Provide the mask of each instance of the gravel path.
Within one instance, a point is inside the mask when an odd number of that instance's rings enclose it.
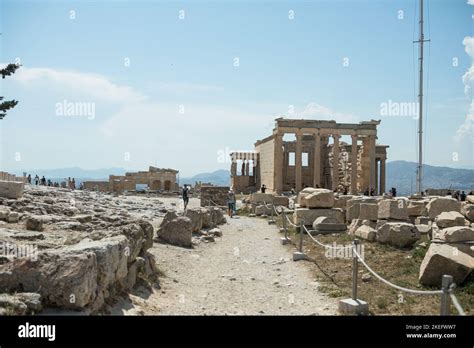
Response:
[[[304,262],[292,262],[291,248],[280,245],[278,229],[273,225],[268,225],[267,220],[256,218],[236,217],[221,227],[223,238],[217,238],[215,243],[201,243],[190,249],[155,243],[154,247],[150,250],[156,257],[158,266],[166,275],[160,279],[161,289],[153,292],[129,296],[133,304],[122,303],[120,312],[124,314],[201,315],[331,315],[336,313],[337,304],[335,300],[319,292],[317,283],[309,272],[309,265]]]

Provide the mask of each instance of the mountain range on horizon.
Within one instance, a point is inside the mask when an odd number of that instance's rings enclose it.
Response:
[[[469,191],[474,190],[474,169],[455,168],[438,166],[424,165],[424,188],[450,188],[453,190],[462,190]],[[51,179],[62,180],[69,177],[74,177],[77,183],[88,180],[107,180],[110,174],[121,175],[131,171],[123,168],[105,168],[92,170],[88,170],[77,167],[66,168],[43,170],[25,170],[13,172],[20,177],[25,172],[34,175],[44,176]],[[416,188],[416,175],[417,163],[406,161],[391,161],[386,163],[386,188],[387,192],[391,187],[396,187],[399,194],[404,195],[410,194],[414,192]],[[222,169],[207,173],[200,173],[190,177],[184,177],[179,179],[179,184],[189,184],[193,185],[197,182],[208,183],[226,186],[230,184],[230,171]]]

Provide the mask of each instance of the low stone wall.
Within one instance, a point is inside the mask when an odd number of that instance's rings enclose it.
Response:
[[[25,182],[25,178],[23,177],[17,177],[17,176],[6,172],[0,171],[0,180],[3,181],[16,181]]]
[[[107,192],[109,192],[109,182],[107,181],[83,181],[84,189],[92,191]]]
[[[230,186],[201,186],[201,207],[218,205],[219,206],[227,206],[227,194],[230,189]]]

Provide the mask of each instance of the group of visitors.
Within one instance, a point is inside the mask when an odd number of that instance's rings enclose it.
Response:
[[[467,193],[466,195],[465,191],[460,191],[458,190],[453,193],[450,191],[448,191],[447,195],[450,196],[455,199],[462,202],[466,201]],[[471,192],[470,190],[469,195],[473,195],[474,193],[472,190]]]
[[[66,187],[72,190],[74,190],[76,187],[75,179],[70,177],[67,180],[67,184],[66,182],[60,183],[56,181],[53,182],[51,179],[46,179],[44,175],[40,178],[37,173],[33,179],[31,174],[28,174],[27,179],[27,183],[31,185],[33,184],[36,186],[40,186],[55,187],[59,188],[60,187]]]

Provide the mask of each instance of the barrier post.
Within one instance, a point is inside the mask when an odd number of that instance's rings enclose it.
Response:
[[[352,273],[352,298],[353,300],[357,300],[357,292],[358,272],[358,259],[357,255],[353,252]],[[357,251],[357,245],[359,245],[359,243],[358,239],[354,239],[352,243],[352,247],[353,251]]]
[[[302,219],[300,222],[300,230],[299,247],[299,252],[303,253],[303,234],[304,224]]]
[[[294,252],[293,255],[293,261],[305,260],[306,259],[306,255],[303,252],[303,236],[304,230],[303,232],[304,227],[304,223],[302,219],[300,222],[300,234],[298,251]]]
[[[443,316],[449,316],[450,314],[450,301],[449,294],[451,285],[453,282],[453,277],[450,275],[443,275],[442,280],[442,289],[441,302],[440,315]]]
[[[344,314],[359,315],[367,315],[369,312],[369,308],[368,303],[364,301],[357,298],[357,291],[358,269],[358,257],[355,252],[358,252],[357,247],[359,244],[359,239],[354,239],[352,243],[352,254],[353,259],[352,272],[352,297],[348,299],[344,299],[339,301],[339,312]]]

